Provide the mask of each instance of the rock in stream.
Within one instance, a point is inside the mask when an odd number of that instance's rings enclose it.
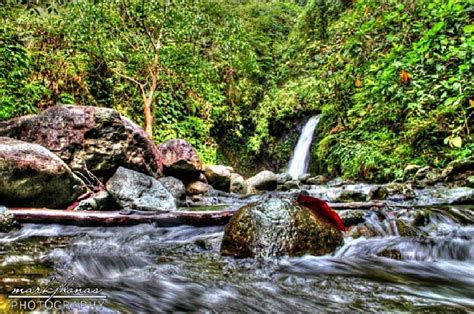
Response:
[[[240,258],[253,257],[270,257],[287,255],[292,256],[301,256],[306,254],[317,255],[324,255],[335,251],[337,247],[341,245],[343,241],[342,233],[333,227],[322,221],[305,208],[294,204],[291,201],[277,198],[272,198],[264,201],[246,206],[238,210],[225,229],[221,249],[221,254]]]

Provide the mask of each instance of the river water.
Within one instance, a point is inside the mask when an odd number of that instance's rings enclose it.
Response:
[[[13,301],[7,298],[14,288],[44,285],[54,277],[56,281],[66,281],[72,277],[77,287],[99,287],[107,298],[102,313],[177,311],[263,311],[267,312],[364,311],[379,312],[383,311],[474,312],[474,231],[473,208],[450,207],[432,210],[427,224],[421,229],[429,235],[424,237],[403,237],[381,231],[379,236],[371,238],[346,238],[345,244],[330,256],[259,260],[247,259],[237,260],[219,255],[219,245],[223,232],[223,227],[198,228],[186,226],[171,228],[161,228],[150,225],[110,228],[49,225],[24,225],[21,230],[0,235],[0,311],[9,312]],[[376,255],[384,249],[396,250],[401,253],[401,261]]]

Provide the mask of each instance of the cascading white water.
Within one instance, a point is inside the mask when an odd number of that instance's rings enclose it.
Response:
[[[310,149],[313,137],[314,131],[316,127],[320,120],[320,115],[311,117],[305,125],[302,131],[289,163],[288,173],[292,176],[293,179],[297,179],[298,177],[306,172],[309,165]]]

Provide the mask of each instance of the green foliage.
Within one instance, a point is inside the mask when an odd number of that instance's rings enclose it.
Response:
[[[157,56],[153,46],[159,40],[157,88],[153,96],[154,138],[158,143],[173,138],[184,138],[196,147],[207,163],[228,162],[243,172],[258,170],[262,165],[278,170],[286,164],[296,140],[295,128],[317,112],[323,114],[312,153],[312,172],[325,172],[350,178],[382,181],[400,177],[404,166],[411,163],[441,167],[451,160],[472,155],[474,151],[472,129],[474,105],[473,8],[465,1],[460,0],[304,1],[199,1],[81,0],[68,2],[52,0],[5,6],[0,9],[0,120],[35,112],[58,103],[69,103],[113,107],[139,124],[144,125],[142,85],[147,91],[151,85],[149,70]]]
[[[280,84],[262,104],[262,115],[257,124],[257,133],[251,142],[259,150],[258,144],[267,141],[269,137],[267,126],[274,122],[300,118],[302,112],[323,112],[318,144],[313,145],[313,170],[329,172],[351,178],[373,180],[389,180],[401,175],[401,170],[407,163],[429,164],[438,168],[451,160],[472,154],[473,140],[472,134],[474,81],[472,75],[474,68],[473,49],[474,45],[468,4],[464,1],[450,0],[419,1],[415,0],[387,1],[357,1],[352,8],[342,13],[334,8],[327,31],[328,37],[324,38],[317,32],[300,27],[296,29],[286,53],[282,56]],[[307,10],[302,17],[307,18]]]
[[[41,85],[30,81],[31,69],[31,57],[25,48],[19,36],[14,32],[14,26],[10,23],[6,22],[0,25],[0,120],[8,119],[15,116],[37,112],[36,102],[43,92],[45,92]],[[5,14],[2,9],[0,13]]]

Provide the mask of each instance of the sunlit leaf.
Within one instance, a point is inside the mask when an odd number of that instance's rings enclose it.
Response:
[[[461,137],[457,136],[453,138],[452,137],[451,142],[452,146],[457,147],[455,148],[460,148],[462,145],[462,141]]]

